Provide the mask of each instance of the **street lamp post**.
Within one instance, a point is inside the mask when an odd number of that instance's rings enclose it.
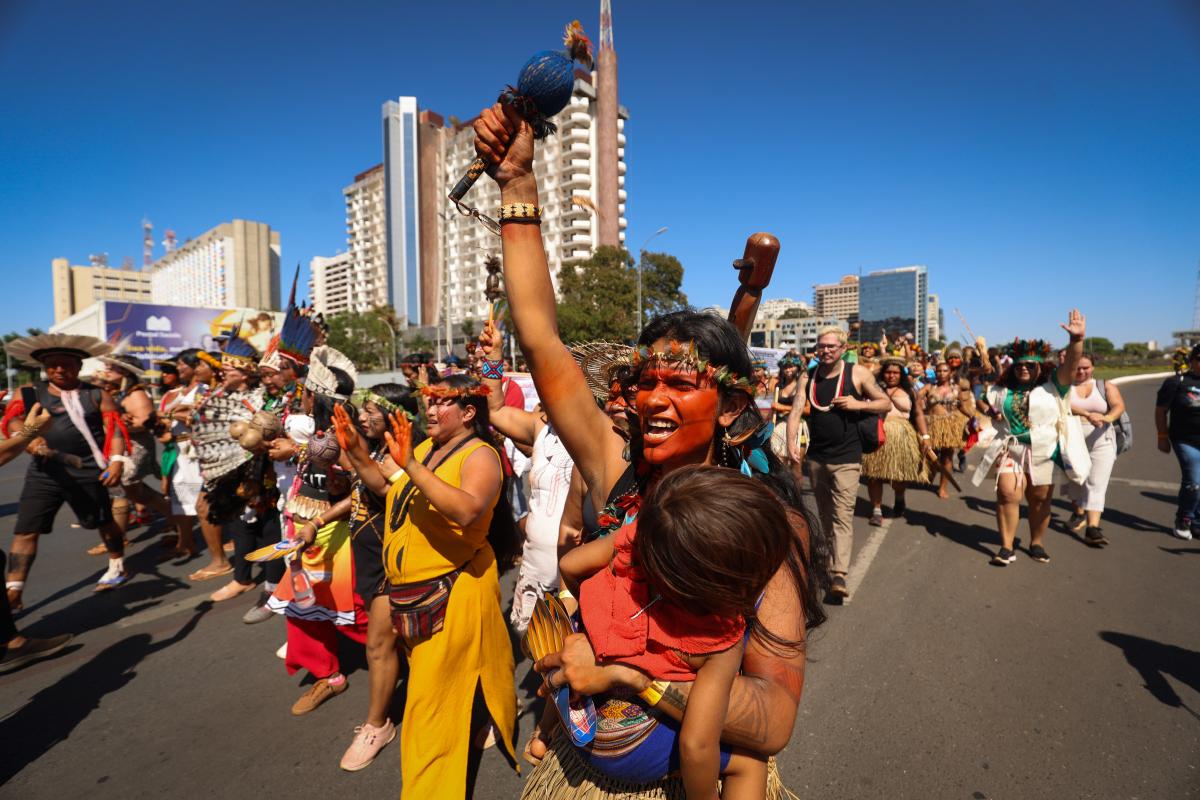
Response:
[[[640,250],[637,272],[637,321],[634,336],[635,339],[639,336],[643,325],[642,304],[642,294],[643,290],[642,281],[642,262],[645,256],[648,244],[656,237],[668,231],[668,226],[663,226],[657,230],[645,240]]]
[[[396,349],[397,333],[394,327],[382,316],[377,317],[388,329],[391,335],[391,346],[389,349],[391,360],[390,371],[394,372],[397,368],[397,358]]]

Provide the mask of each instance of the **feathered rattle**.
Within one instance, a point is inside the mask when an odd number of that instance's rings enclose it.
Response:
[[[574,85],[574,62],[578,61],[590,69],[592,62],[592,46],[577,19],[566,27],[564,39],[565,51],[539,51],[521,68],[516,88],[510,85],[499,95],[498,102],[514,107],[532,127],[535,139],[540,140],[555,132],[556,127],[549,119],[565,108],[570,100]],[[498,234],[500,228],[476,209],[465,205],[461,200],[481,174],[492,166],[481,156],[477,156],[448,196],[461,214],[479,217],[489,229]]]

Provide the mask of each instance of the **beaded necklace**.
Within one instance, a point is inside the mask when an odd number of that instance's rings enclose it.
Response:
[[[832,401],[843,395],[846,370],[846,364],[843,361],[841,369],[837,377],[838,383],[833,397],[828,406],[822,406],[817,403],[816,396],[816,385],[819,379],[817,371],[813,371],[813,377],[809,381],[808,389],[809,401],[812,409],[823,412],[828,412],[832,407]],[[829,379],[827,375],[826,380]]]

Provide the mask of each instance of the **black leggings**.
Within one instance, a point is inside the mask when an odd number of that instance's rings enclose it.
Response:
[[[273,509],[259,514],[254,522],[247,522],[240,518],[229,524],[229,530],[235,546],[234,559],[234,579],[239,583],[244,584],[253,583],[252,570],[254,562],[246,561],[245,556],[257,549],[281,541],[281,523],[279,514]],[[261,563],[264,582],[278,584],[283,576],[285,566],[283,558]]]

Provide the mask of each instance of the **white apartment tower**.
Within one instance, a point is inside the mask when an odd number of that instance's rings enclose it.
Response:
[[[565,261],[588,258],[599,243],[597,137],[597,98],[591,77],[578,71],[570,104],[552,120],[558,125],[557,133],[536,144],[535,168],[542,209],[542,232],[551,274],[557,288],[557,274]],[[474,219],[458,214],[448,202],[443,202],[447,213],[439,218],[444,228],[444,249],[447,266],[448,289],[445,294],[446,311],[452,324],[486,316],[487,302],[483,292],[486,280],[485,260],[489,254],[500,255],[500,241]],[[444,166],[447,176],[443,196],[475,157],[473,129],[468,126],[447,130]],[[619,106],[617,142],[618,158],[619,241],[624,244],[627,225],[625,179],[626,168],[624,127],[629,112]],[[496,183],[482,176],[464,201],[494,217],[501,203]]]
[[[194,307],[280,309],[280,235],[264,223],[236,219],[222,224],[184,243],[152,264],[150,268],[151,293],[153,302],[157,304]]]
[[[360,285],[352,254],[348,252],[329,257],[313,257],[310,262],[309,298],[314,309],[322,314],[331,315],[346,312],[360,312],[376,307],[371,305],[364,308],[356,304]]]
[[[326,274],[347,273],[350,289],[345,298],[345,307],[338,309],[362,313],[390,302],[388,291],[388,259],[386,226],[384,165],[380,164],[355,176],[354,182],[343,189],[347,240],[346,267],[326,270]],[[310,297],[316,297],[323,289],[316,283],[314,270],[314,289],[317,294],[310,293]],[[339,313],[316,305],[317,309],[325,313]]]

